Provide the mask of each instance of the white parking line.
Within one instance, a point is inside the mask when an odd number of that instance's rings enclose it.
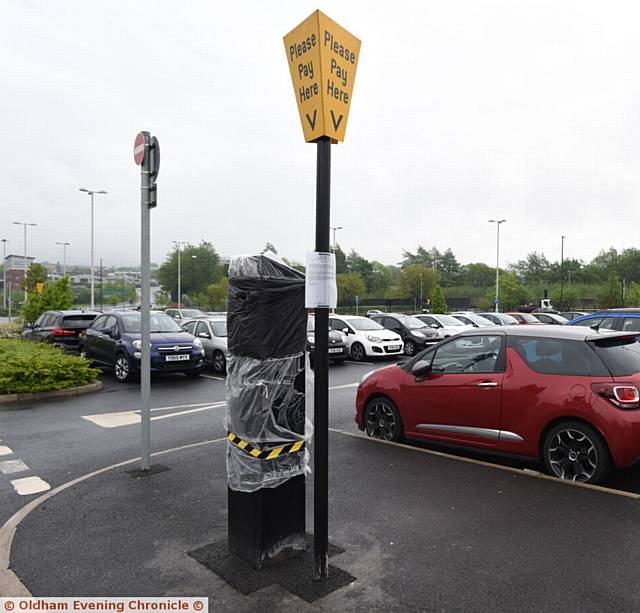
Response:
[[[359,383],[355,382],[356,383],[352,383],[341,385],[340,385],[329,387],[329,390],[336,390],[349,388],[358,387]]]
[[[199,376],[202,377],[214,380],[221,381],[225,381],[225,378],[223,377],[216,376],[212,375],[202,374]]]
[[[373,363],[369,362],[361,361],[363,362],[351,360],[346,359],[348,360],[345,360],[345,363],[349,363],[359,365],[373,365]]]
[[[10,482],[18,495],[30,495],[50,490],[51,486],[47,482],[36,476],[11,480]]]
[[[14,453],[13,452],[12,449],[7,446],[0,446],[0,456],[10,455]]]
[[[102,428],[115,428],[137,424],[141,423],[140,410],[123,411],[82,416],[82,418]],[[170,410],[175,412],[150,417],[152,421],[204,411],[223,406],[227,402],[221,401],[214,403],[202,403],[186,405],[176,405],[151,409],[153,412]],[[186,409],[184,410],[176,410],[177,409]]]
[[[0,461],[0,472],[4,474],[9,474],[21,472],[29,470],[28,466],[21,460],[12,460]]]

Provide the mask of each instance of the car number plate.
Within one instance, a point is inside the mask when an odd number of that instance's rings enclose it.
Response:
[[[342,353],[343,351],[343,349],[341,348],[329,348],[329,353]]]
[[[400,349],[400,345],[389,345],[388,348],[389,351],[396,351]]]
[[[166,355],[165,357],[165,361],[185,361],[189,360],[191,356],[188,354],[179,354],[175,355]]]

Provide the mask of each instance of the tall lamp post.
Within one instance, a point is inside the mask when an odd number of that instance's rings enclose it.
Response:
[[[100,258],[100,312],[104,311],[103,310],[103,259],[105,258]]]
[[[564,269],[564,241],[567,236],[561,235],[561,255],[560,278],[560,308],[564,309],[563,294]]]
[[[4,238],[0,240],[3,244],[3,307],[6,311],[7,307],[7,302],[6,279],[6,242],[11,242]]]
[[[27,226],[37,226],[37,224],[33,223],[14,221],[13,224],[16,225],[22,225],[24,233],[24,257],[23,261],[24,279],[24,297],[25,303],[27,300],[27,287],[26,283],[27,273]]]
[[[70,244],[69,242],[56,242],[57,245],[61,245],[63,248],[63,276],[66,277],[66,247],[71,245]]]
[[[497,229],[497,237],[496,260],[496,282],[494,303],[495,307],[495,312],[499,312],[499,249],[500,227],[501,224],[506,222],[506,219],[502,219],[498,220],[490,219],[489,222],[492,223],[496,223]]]
[[[333,227],[332,225],[331,229],[333,232],[333,252],[335,253],[337,246],[336,238],[336,234],[337,230],[340,230],[344,228],[340,226]]]
[[[178,307],[179,311],[181,308],[181,245],[186,244],[186,241],[171,241],[176,245],[177,249],[178,259]]]
[[[94,268],[94,194],[107,194],[108,192],[104,190],[89,190],[85,188],[79,188],[79,191],[84,192],[90,195],[91,211],[91,241],[90,239],[91,246],[90,265],[91,271],[90,275],[91,297],[91,309],[95,310],[95,298],[94,293],[95,289]]]

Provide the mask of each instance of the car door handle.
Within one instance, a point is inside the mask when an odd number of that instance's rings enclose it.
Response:
[[[483,382],[476,385],[479,387],[490,388],[497,387],[499,383],[495,382]]]

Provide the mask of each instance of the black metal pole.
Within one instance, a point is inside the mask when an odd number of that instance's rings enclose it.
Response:
[[[326,580],[328,576],[328,402],[328,308],[315,308],[315,344],[314,369],[315,373],[314,394],[314,538],[314,574],[316,580]],[[328,137],[321,137],[317,142],[316,225],[316,241],[315,248],[317,252],[330,252],[330,186],[331,142]]]

